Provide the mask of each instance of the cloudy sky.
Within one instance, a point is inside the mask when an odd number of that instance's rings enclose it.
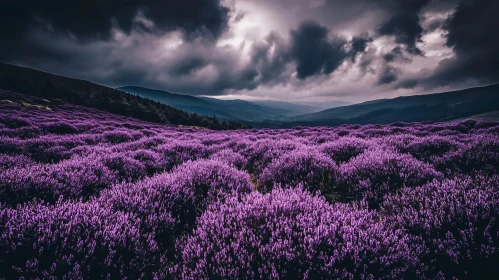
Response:
[[[385,97],[436,92],[499,82],[499,2],[495,0],[184,0],[72,0],[49,0],[45,1],[17,0],[2,4],[0,15],[0,61],[34,68],[62,75],[84,79],[110,86],[137,85],[193,95],[208,95],[220,98],[269,99],[288,101],[314,101],[341,100],[355,102]]]

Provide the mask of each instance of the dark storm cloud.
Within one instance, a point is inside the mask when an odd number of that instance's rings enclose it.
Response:
[[[111,29],[115,23],[124,32],[129,33],[134,25],[151,32],[155,31],[160,32],[165,30],[180,29],[189,34],[201,32],[208,32],[217,37],[226,29],[229,9],[220,5],[220,0],[188,0],[178,1],[168,0],[164,1],[146,0],[141,1],[121,0],[110,0],[106,1],[92,0],[88,1],[80,0],[67,1],[63,0],[42,1],[18,0],[16,1],[8,1],[2,9],[6,12],[1,19],[3,26],[12,26],[14,30],[5,30],[11,28],[3,28],[4,32],[17,34],[43,22],[49,25],[48,29],[61,33],[70,33],[83,38],[93,38],[104,39],[109,37]],[[154,23],[154,27],[135,21],[138,12]]]
[[[445,27],[448,32],[447,39],[447,46],[452,47],[456,55],[455,59],[444,60],[437,71],[439,77],[449,81],[460,79],[464,76],[479,78],[484,78],[496,81],[499,81],[499,34],[498,30],[499,22],[499,3],[495,0],[465,0],[460,2],[455,13],[446,21]]]
[[[210,36],[217,39],[226,29],[229,15],[229,9],[220,5],[220,0],[186,0],[180,1],[168,0],[164,1],[146,0],[142,1],[122,0],[108,0],[104,1],[94,0],[87,1],[83,0],[57,0],[45,1],[17,0],[4,2],[0,10],[0,36],[1,44],[0,49],[3,53],[3,59],[7,57],[6,51],[19,55],[43,55],[43,50],[29,42],[30,33],[39,32],[44,32],[53,34],[59,37],[67,37],[84,42],[109,39],[112,35],[113,28],[118,28],[129,35],[133,28],[145,32],[160,34],[166,31],[181,30],[188,40],[200,36]]]
[[[291,30],[291,39],[290,54],[297,64],[297,75],[299,79],[305,79],[310,76],[321,74],[330,74],[338,68],[349,55],[344,46],[348,43],[344,39],[337,37],[330,40],[328,36],[329,30],[324,26],[322,26],[315,22],[310,21],[306,21],[299,26],[297,30]]]
[[[378,78],[378,85],[381,85],[390,84],[398,80],[398,69],[397,69],[390,65],[385,65],[385,66],[380,74]]]
[[[383,59],[387,62],[393,62],[397,61],[406,62],[410,62],[410,58],[406,56],[401,48],[402,47],[396,46],[398,47],[395,47],[389,52],[383,55]]]
[[[421,55],[422,51],[415,45],[420,42],[424,31],[421,25],[419,15],[423,8],[431,2],[431,0],[407,0],[403,1],[395,0],[379,0],[380,4],[389,11],[390,17],[377,28],[377,31],[382,35],[390,35],[394,36],[397,43],[405,45],[408,52],[417,55]]]
[[[369,35],[367,34],[363,34],[359,36],[357,36],[352,38],[351,44],[351,48],[349,52],[350,57],[352,62],[355,62],[355,60],[358,54],[365,52],[366,49],[369,43],[373,41],[373,38],[369,37]]]
[[[288,78],[286,71],[286,67],[291,60],[291,56],[288,44],[284,38],[274,31],[269,34],[261,41],[253,44],[250,54],[252,66],[258,74],[256,78],[258,79],[258,83],[263,84],[268,84],[273,85],[281,83],[285,83]]]
[[[45,1],[19,0],[6,2],[0,11],[0,61],[9,62],[59,74],[85,79],[111,86],[139,85],[195,95],[219,95],[253,91],[293,92],[314,95],[314,87],[323,92],[337,91],[350,92],[361,89],[353,83],[364,83],[365,87],[389,91],[395,88],[438,87],[452,84],[467,79],[474,79],[483,82],[499,81],[499,46],[496,28],[499,24],[497,0],[345,0],[195,0],[177,1],[135,0]],[[445,33],[447,37],[438,37],[438,33]]]
[[[454,50],[454,57],[442,60],[434,72],[424,73],[418,78],[413,78],[402,82],[398,87],[409,88],[419,86],[430,88],[436,86],[443,86],[455,83],[459,83],[465,80],[474,79],[483,83],[499,82],[499,36],[497,30],[497,26],[499,26],[499,3],[495,0],[463,0],[459,2],[455,11],[445,22],[443,26],[447,32],[446,39],[446,45]]]
[[[193,72],[200,69],[208,64],[208,59],[201,56],[189,56],[191,57],[186,57],[182,60],[177,62],[176,64],[172,65],[171,72],[173,75],[180,76],[191,74]]]

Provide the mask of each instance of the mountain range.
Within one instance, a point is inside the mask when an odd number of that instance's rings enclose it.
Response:
[[[456,91],[373,100],[356,104],[350,104],[340,101],[318,103],[310,102],[287,102],[271,100],[252,101],[240,100],[225,100],[207,97],[185,95],[135,86],[126,86],[115,89],[86,81],[51,74],[23,67],[0,63],[0,89],[36,96],[57,102],[61,101],[95,108],[144,120],[169,124],[197,126],[219,129],[249,127],[270,127],[274,128],[300,126],[331,126],[345,124],[378,124],[398,122],[447,121],[470,118],[477,119],[499,120],[499,84]]]
[[[19,93],[44,99],[49,104],[56,104],[63,102],[94,108],[116,114],[124,115],[151,122],[176,125],[204,127],[214,129],[227,129],[240,128],[245,127],[240,124],[232,121],[225,122],[211,116],[201,116],[197,114],[192,114],[157,101],[130,94],[108,87],[83,80],[65,77],[27,68],[4,63],[0,63],[0,90],[4,90]],[[0,100],[4,97],[0,93]]]
[[[199,97],[168,92],[167,91],[151,89],[135,86],[126,86],[116,88],[125,92],[158,101],[188,112],[209,116],[214,116],[220,119],[248,122],[285,121],[290,117],[303,114],[318,112],[326,108],[348,105],[349,103],[340,101],[328,102],[323,104],[310,102],[296,103],[277,101],[273,100],[249,101],[237,99],[233,100],[227,100],[205,97]]]
[[[388,123],[400,121],[405,122],[434,121],[448,121],[465,118],[481,118],[480,116],[490,119],[494,119],[497,114],[492,113],[499,110],[499,84],[480,87],[476,87],[462,90],[430,94],[399,97],[391,99],[383,99],[370,101],[358,104],[333,108],[309,114],[305,114],[292,117],[287,120],[287,126],[298,125],[336,125],[346,123],[366,124],[370,123],[377,124]]]

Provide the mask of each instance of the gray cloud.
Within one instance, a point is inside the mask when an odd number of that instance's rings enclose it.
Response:
[[[494,27],[499,26],[497,1],[491,0],[356,0],[352,1],[328,0],[248,0],[126,1],[122,0],[66,2],[59,0],[41,3],[25,0],[8,2],[0,12],[0,25],[12,27],[0,29],[0,61],[29,66],[59,74],[85,79],[111,86],[138,85],[194,95],[209,95],[240,94],[260,96],[266,93],[293,98],[328,96],[363,96],[368,100],[370,93],[398,94],[402,90],[414,91],[453,85],[468,79],[481,83],[499,82],[499,37]],[[354,94],[357,89],[364,92]]]
[[[461,0],[458,4],[456,9],[444,23],[443,28],[447,31],[446,38],[446,46],[453,49],[455,55],[449,58],[443,59],[435,70],[422,73],[415,77],[410,78],[401,82],[399,87],[406,88],[413,88],[419,86],[426,88],[430,88],[438,86],[444,86],[461,83],[467,80],[474,80],[480,83],[490,83],[499,82],[499,36],[496,29],[499,24],[499,4],[493,0]]]
[[[314,22],[307,21],[301,24],[297,30],[291,31],[291,54],[297,65],[297,74],[299,79],[304,79],[310,76],[320,74],[330,74],[338,68],[347,56],[347,52],[345,48],[346,41],[339,37],[331,39],[328,38],[328,29]]]

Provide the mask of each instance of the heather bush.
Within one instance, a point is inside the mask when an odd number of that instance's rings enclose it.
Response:
[[[161,172],[164,168],[165,164],[161,155],[155,152],[148,150],[143,149],[139,149],[130,153],[130,156],[134,159],[142,163],[145,167],[148,174],[149,175],[156,174],[154,173]]]
[[[223,162],[227,164],[235,167],[239,169],[244,169],[248,165],[248,161],[245,157],[240,154],[235,152],[230,149],[223,149],[216,152],[210,156],[210,159],[217,160]]]
[[[260,188],[265,191],[270,191],[274,185],[289,186],[303,185],[308,190],[314,192],[319,191],[328,198],[332,194],[333,184],[336,177],[337,168],[335,163],[329,158],[315,149],[307,148],[301,148],[285,154],[278,158],[274,159],[271,164],[267,166],[259,177]]]
[[[37,162],[44,163],[56,163],[64,159],[68,159],[71,155],[69,151],[70,149],[60,145],[56,142],[41,138],[27,140],[22,142],[23,152],[31,157],[31,159]]]
[[[270,194],[251,193],[240,201],[234,198],[230,199],[224,203],[217,203],[204,213],[193,233],[180,243],[180,263],[172,269],[176,279],[392,279],[411,273],[415,273],[418,266],[417,252],[411,253],[408,238],[402,231],[393,229],[387,225],[377,221],[374,212],[340,204],[331,207],[323,198],[313,196],[299,189],[275,189]]]
[[[228,196],[241,197],[245,194],[250,192],[253,188],[249,180],[249,175],[225,164],[214,160],[201,160],[183,164],[171,173],[165,173],[154,176],[135,183],[119,184],[102,192],[99,201],[110,208],[132,214],[141,219],[142,227],[148,232],[153,232],[157,241],[165,250],[169,249],[174,239],[194,224],[198,216],[202,214],[207,205]]]
[[[354,200],[363,199],[369,202],[370,207],[377,207],[385,195],[395,191],[403,187],[413,187],[422,185],[436,178],[443,177],[431,165],[422,162],[415,159],[409,155],[400,154],[390,149],[378,147],[367,149],[365,152],[339,167],[339,175],[337,191],[341,198],[347,200]]]
[[[141,230],[152,235],[162,251],[170,250],[176,237],[181,233],[183,224],[180,223],[180,217],[175,218],[172,212],[176,207],[180,208],[183,202],[179,196],[171,190],[171,176],[165,173],[133,183],[124,183],[115,185],[101,192],[100,196],[97,200],[103,207],[130,214],[140,222]]]
[[[107,131],[103,133],[105,140],[113,144],[123,143],[126,142],[133,141],[134,139],[132,135],[126,131],[117,130],[113,130],[111,131]]]
[[[362,153],[369,147],[369,143],[363,139],[355,138],[341,138],[335,141],[326,143],[320,146],[320,150],[327,155],[338,164],[346,162]]]
[[[142,178],[146,176],[147,174],[146,166],[139,161],[125,155],[121,154],[111,154],[107,155],[104,155],[100,157],[96,157],[96,160],[102,160],[103,164],[112,171],[118,174],[120,181],[134,181]]]
[[[443,157],[435,161],[435,165],[437,169],[449,174],[471,174],[478,172],[492,174],[497,174],[499,170],[499,137],[490,135],[485,136],[475,136],[472,142],[463,146],[458,150],[452,153],[447,154]]]
[[[63,122],[55,122],[51,123],[45,123],[41,125],[41,129],[46,133],[59,134],[73,134],[78,132],[78,129],[74,126],[70,124]]]
[[[424,186],[413,188],[402,188],[399,194],[388,197],[382,206],[388,222],[397,225],[425,241],[428,251],[424,258],[425,262],[432,264],[432,278],[442,274],[447,279],[496,279],[499,275],[499,222],[495,221],[499,213],[499,178],[488,179],[481,177],[474,179],[470,177],[462,177],[432,182]]]
[[[427,162],[432,162],[436,159],[443,156],[448,153],[455,151],[459,149],[461,145],[455,141],[447,137],[435,136],[431,136],[427,137],[422,137],[398,149],[402,152],[410,154],[417,159]]]
[[[0,136],[6,136],[14,138],[25,139],[35,138],[40,136],[41,134],[41,130],[36,127],[20,127],[22,128],[12,129],[8,129],[10,128],[4,129],[0,129]]]
[[[17,168],[23,168],[33,164],[33,163],[30,158],[27,157],[23,155],[16,155],[0,154],[0,170],[5,170],[16,167]]]
[[[190,161],[173,170],[171,174],[170,191],[175,193],[182,202],[173,212],[188,224],[193,224],[195,220],[196,216],[200,215],[209,204],[220,199],[223,199],[228,196],[234,196],[239,197],[250,192],[254,189],[248,174],[217,160],[199,160],[197,161]]]
[[[162,154],[166,165],[165,168],[169,170],[185,162],[199,159],[204,158],[208,156],[208,152],[205,146],[198,142],[194,141],[191,142],[174,140],[172,142],[159,146],[155,149],[157,152]]]
[[[117,180],[116,174],[112,172],[98,160],[87,158],[75,158],[69,160],[63,161],[57,164],[39,164],[33,165],[23,168],[11,168],[0,174],[0,201],[9,204],[15,204],[33,200],[33,199],[42,200],[51,203],[55,203],[61,195],[65,198],[86,199],[108,186]]]
[[[22,142],[18,139],[11,137],[4,136],[0,136],[0,153],[5,154],[19,154],[23,152],[23,148]]]
[[[7,128],[15,129],[18,128],[29,126],[31,125],[30,121],[24,118],[15,116],[0,116],[0,123],[4,124]]]
[[[154,241],[146,234],[140,232],[136,221],[121,213],[112,211],[93,203],[58,203],[54,206],[36,205],[25,205],[12,209],[6,208],[0,210],[0,278],[11,279],[144,279],[151,279],[152,273],[156,270],[154,257],[157,247]]]
[[[284,140],[279,141],[258,141],[252,144],[240,153],[248,159],[248,166],[250,172],[256,175],[260,174],[265,168],[269,164],[273,161],[272,160],[287,152],[291,151],[297,148],[300,145],[292,141]]]

